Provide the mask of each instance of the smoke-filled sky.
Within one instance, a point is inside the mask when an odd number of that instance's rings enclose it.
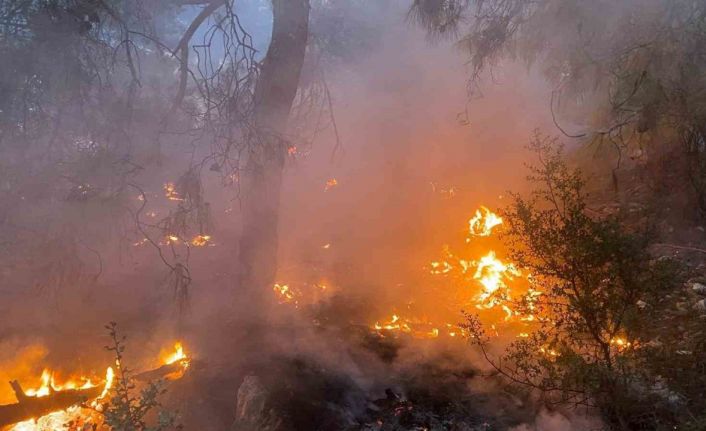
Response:
[[[467,89],[468,72],[463,53],[451,41],[430,41],[422,30],[408,22],[404,2],[349,10],[358,25],[375,29],[350,56],[329,63],[326,74],[342,148],[333,153],[336,143],[331,126],[319,134],[313,145],[288,162],[282,191],[279,281],[294,284],[325,280],[337,294],[358,298],[368,310],[340,318],[367,325],[393,306],[400,307],[412,301],[426,301],[429,297],[425,266],[440,253],[443,245],[462,238],[469,216],[482,204],[492,207],[500,206],[507,190],[521,188],[527,154],[523,148],[535,127],[549,129],[548,91],[542,81],[520,64],[501,64],[484,77],[478,92],[469,100]],[[95,284],[96,290],[60,293],[62,298],[40,297],[35,303],[7,308],[7,320],[17,322],[28,316],[34,322],[22,331],[13,331],[0,346],[29,346],[25,356],[60,368],[80,356],[89,364],[105,360],[100,341],[83,347],[84,340],[97,340],[107,320],[117,320],[142,349],[155,352],[176,331],[173,293],[164,279],[163,267],[152,249],[117,246],[104,257],[101,277]],[[194,251],[191,261],[190,309],[180,326],[191,332],[192,347],[207,349],[218,343],[210,325],[248,304],[239,304],[233,283],[238,217],[236,190],[223,187],[218,173],[204,173],[205,193],[214,210],[214,246]],[[244,27],[252,32],[256,48],[265,51],[272,13],[254,2],[241,15]],[[188,162],[188,153],[175,142],[174,151],[159,174],[144,173],[142,178],[157,185],[177,179]],[[326,190],[326,182],[334,178],[338,184]],[[0,363],[13,361],[0,355]]]
[[[424,266],[440,252],[442,245],[462,236],[469,216],[482,204],[492,207],[500,206],[507,191],[520,187],[526,174],[523,164],[528,156],[524,148],[534,128],[549,128],[548,89],[522,65],[510,64],[499,67],[483,81],[480,93],[469,102],[466,90],[468,74],[463,53],[450,41],[429,42],[423,31],[408,23],[405,8],[389,8],[382,17],[374,17],[384,22],[378,39],[353,62],[341,65],[329,73],[337,122],[344,150],[331,157],[334,141],[331,133],[323,133],[308,156],[291,164],[284,185],[281,227],[283,264],[312,253],[354,269],[360,289],[371,286],[377,298],[404,300],[395,294],[400,284],[402,296],[408,295]],[[326,180],[335,178],[339,184],[324,193]]]
[[[350,28],[371,29],[348,55],[330,62],[325,70],[342,147],[332,158],[335,141],[331,127],[319,134],[313,145],[288,162],[283,188],[280,227],[280,276],[285,283],[297,278],[323,277],[334,280],[345,272],[346,287],[372,304],[372,315],[377,304],[400,303],[415,295],[423,268],[449,242],[461,236],[469,216],[480,205],[499,206],[506,191],[521,187],[527,154],[523,147],[536,126],[550,131],[547,87],[521,64],[502,64],[484,77],[479,91],[469,100],[467,89],[468,72],[464,53],[449,40],[429,41],[423,30],[408,22],[406,2],[391,2],[386,4],[347,9]],[[40,328],[56,327],[56,336],[41,334],[62,344],[66,333],[78,328],[88,333],[101,333],[106,318],[126,321],[127,330],[136,330],[140,323],[131,317],[146,316],[159,327],[171,327],[174,320],[173,299],[158,258],[150,247],[135,248],[122,242],[119,247],[106,242],[100,277],[92,290],[45,295],[26,308],[7,301],[9,321],[19,322],[26,315]],[[214,315],[214,310],[233,305],[233,267],[238,220],[238,204],[234,188],[223,187],[218,173],[206,172],[203,177],[207,199],[212,203],[215,221],[214,246],[194,251],[190,264],[193,280],[188,325],[197,327]],[[142,173],[142,179],[158,186],[181,176],[189,160],[188,144],[165,143],[171,154],[160,171]],[[259,2],[244,2],[243,26],[252,33],[255,46],[264,53],[271,25],[271,11]],[[89,270],[98,269],[92,251],[82,250]],[[325,192],[326,181],[336,178],[338,185]],[[77,310],[71,317],[61,310],[67,307]],[[180,18],[188,22],[190,10]],[[315,275],[305,274],[315,265]],[[106,230],[120,231],[117,224]]]

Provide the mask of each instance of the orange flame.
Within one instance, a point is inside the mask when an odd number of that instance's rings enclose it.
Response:
[[[493,228],[502,224],[504,220],[484,206],[481,206],[475,213],[475,214],[469,221],[469,234],[472,236],[490,236],[492,232]],[[466,242],[470,242],[469,238]]]
[[[520,271],[512,264],[506,264],[497,258],[494,251],[490,251],[487,255],[483,256],[477,263],[477,268],[473,278],[482,285],[484,289],[477,297],[477,308],[491,308],[499,304],[507,314],[506,318],[510,318],[514,312],[505,304],[500,304],[510,299],[509,289],[504,280],[511,280],[516,276],[521,275]]]
[[[192,246],[198,247],[202,247],[207,245],[211,239],[211,235],[196,235],[190,242]]]
[[[164,184],[163,188],[165,193],[165,197],[170,200],[175,201],[182,201],[184,200],[179,194],[176,189],[176,187],[174,183],[170,182]]]
[[[188,368],[190,361],[189,357],[185,353],[182,342],[178,341],[174,345],[174,351],[166,356],[162,358],[162,363],[166,365],[170,365],[176,363],[180,363],[184,369]]]
[[[32,419],[15,424],[9,431],[44,431],[65,429],[68,422],[81,423],[97,422],[101,419],[96,417],[96,411],[101,408],[100,401],[106,397],[112,387],[114,379],[114,372],[112,368],[107,367],[103,390],[97,398],[92,401],[89,406],[96,410],[85,409],[77,405],[63,410],[55,411],[41,417]],[[82,389],[86,389],[98,386],[89,379],[83,378],[73,379],[61,384],[57,383],[53,374],[48,368],[42,372],[40,387],[24,391],[27,396],[38,397],[44,397],[55,391]]]
[[[287,284],[281,284],[277,283],[273,285],[273,289],[278,295],[279,299],[279,303],[292,303],[297,304],[297,298],[296,300],[297,295],[295,291],[290,288]]]
[[[324,191],[327,191],[334,187],[338,185],[338,181],[334,178],[330,178],[332,179],[327,180],[325,186]]]

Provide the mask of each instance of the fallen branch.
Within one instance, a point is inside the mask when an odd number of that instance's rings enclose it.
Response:
[[[76,389],[57,391],[52,391],[48,395],[40,397],[28,396],[26,395],[17,381],[10,382],[18,401],[16,404],[0,405],[0,429],[6,426],[46,415],[55,411],[60,411],[98,397],[101,395],[103,388],[100,386],[84,389]]]
[[[158,368],[140,373],[135,375],[135,379],[139,381],[145,382],[157,380],[166,378],[169,379],[170,375],[179,375],[185,372],[186,368],[183,361],[177,361],[170,364],[163,365]],[[185,365],[189,366],[190,364]]]
[[[662,243],[656,243],[658,244],[654,244],[654,246],[659,247],[665,247],[674,249],[678,249],[692,251],[704,253],[706,253],[706,249],[688,246],[684,246],[672,244]]]

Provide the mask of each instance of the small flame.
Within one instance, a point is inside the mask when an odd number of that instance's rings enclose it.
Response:
[[[469,234],[472,236],[490,236],[492,232],[493,228],[502,224],[504,220],[484,206],[481,206],[480,209],[476,210],[475,215],[469,221]],[[471,241],[467,238],[467,242]]]
[[[610,341],[610,345],[614,347],[616,349],[620,351],[622,351],[631,348],[634,344],[623,337],[613,337]]]
[[[424,319],[409,319],[401,317],[399,314],[392,314],[391,318],[382,322],[378,321],[369,327],[380,336],[383,337],[390,333],[404,333],[418,339],[433,339],[438,338],[441,334],[440,327],[445,327],[445,334],[453,338],[460,334],[465,335],[465,331],[461,328],[455,325],[450,324],[440,325],[436,325],[428,320]]]
[[[149,240],[147,238],[143,238],[133,243],[133,246],[140,246],[146,244]]]
[[[173,364],[178,362],[182,364],[184,368],[187,368],[189,364],[189,359],[185,353],[183,345],[180,341],[176,341],[174,345],[174,351],[163,359],[163,364],[168,365]]]
[[[207,245],[211,239],[211,235],[197,235],[190,241],[191,245],[197,247],[202,247]]]
[[[170,200],[175,201],[182,201],[184,200],[179,194],[176,189],[176,187],[174,183],[170,182],[164,184],[163,188],[165,193],[165,197]]]
[[[327,180],[325,186],[324,191],[327,191],[334,187],[338,185],[338,181],[334,178],[330,178],[332,179]]]
[[[106,375],[104,388],[101,394],[98,398],[98,400],[104,399],[109,392],[112,387],[115,375],[114,371],[112,367],[108,367],[106,371]]]

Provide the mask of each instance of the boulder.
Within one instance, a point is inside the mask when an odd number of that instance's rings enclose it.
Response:
[[[268,405],[269,394],[257,376],[251,375],[245,377],[238,390],[236,405],[235,420],[230,431],[275,431],[281,429],[282,421]]]

